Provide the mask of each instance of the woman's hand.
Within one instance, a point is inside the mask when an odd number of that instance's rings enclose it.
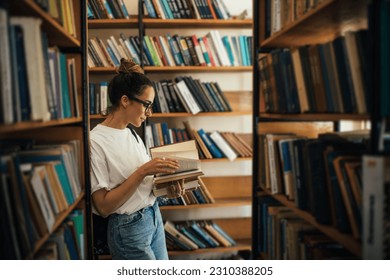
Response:
[[[154,175],[159,173],[163,173],[170,174],[174,173],[179,167],[178,161],[174,159],[162,157],[163,158],[157,158],[153,159],[146,163],[141,167],[146,174],[146,176],[149,175]]]

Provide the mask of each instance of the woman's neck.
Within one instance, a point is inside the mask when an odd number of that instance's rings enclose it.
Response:
[[[126,128],[128,124],[124,122],[123,121],[121,117],[120,119],[114,111],[112,114],[111,112],[101,124],[108,127],[119,129],[124,129]]]

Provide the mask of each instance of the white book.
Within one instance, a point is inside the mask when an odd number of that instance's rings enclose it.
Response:
[[[119,52],[116,48],[114,44],[109,37],[106,41],[109,47],[111,48],[112,52],[116,58],[118,62],[120,62],[122,57],[121,56]]]
[[[197,6],[195,2],[195,0],[190,0],[191,4],[193,7],[193,9],[195,13],[195,18],[197,19],[201,19],[201,17],[197,8]]]
[[[227,36],[227,38],[229,42],[231,49],[234,60],[234,66],[240,66],[239,53],[238,55],[236,49],[233,44],[232,36]]]
[[[198,104],[192,95],[191,91],[189,89],[186,84],[184,80],[182,80],[176,84],[180,94],[181,94],[186,103],[191,111],[191,113],[195,115],[196,114],[202,111]]]
[[[176,64],[169,47],[167,41],[166,42],[166,37],[162,36],[158,36],[158,40],[160,40],[161,45],[164,51],[167,56],[166,57],[169,64],[169,66],[176,66]]]
[[[50,114],[48,106],[48,99],[45,80],[45,72],[43,56],[41,33],[41,26],[42,20],[38,18],[28,17],[11,17],[10,22],[14,25],[20,25],[23,30],[24,42],[29,42],[24,45],[29,92],[30,96],[31,116],[31,120],[41,120],[46,121],[50,120]]]
[[[38,167],[34,167],[32,176],[30,180],[31,181],[31,185],[37,200],[42,213],[49,233],[51,233],[55,222],[55,217],[49,201],[49,199],[45,189],[45,187],[40,174],[40,168]]]
[[[236,153],[228,143],[220,134],[218,131],[215,131],[210,134],[210,137],[222,152],[231,162],[237,158],[237,154]]]
[[[207,49],[204,42],[202,38],[198,38],[199,44],[202,52],[203,58],[205,55],[203,54],[208,54]],[[210,63],[210,59],[208,59],[207,66],[212,66],[211,61]],[[205,61],[206,63],[206,60]]]
[[[210,33],[209,32],[206,36],[209,47],[211,54],[211,55],[214,59],[215,63],[215,66],[222,66],[223,64],[220,58],[217,54],[218,51],[217,50],[213,40]],[[207,50],[207,47],[206,48]]]
[[[4,124],[9,124],[14,122],[13,112],[12,97],[12,85],[11,72],[10,48],[9,35],[8,28],[9,30],[8,21],[8,15],[6,10],[0,8],[0,66],[0,87],[1,107],[2,115],[0,119]]]
[[[148,154],[150,154],[149,149],[155,146],[154,143],[152,128],[152,127],[149,123],[145,128],[145,143],[146,149]]]
[[[118,43],[115,37],[114,36],[110,36],[110,38],[115,48],[119,54],[121,58],[127,58],[127,56],[125,52]],[[119,60],[120,62],[120,59]]]
[[[106,115],[108,112],[108,104],[107,100],[108,96],[108,87],[105,82],[101,83],[100,84],[100,112],[102,115]]]
[[[211,37],[217,52],[217,54],[220,59],[222,66],[232,66],[225,47],[224,47],[219,31],[215,30],[211,30],[210,33]]]

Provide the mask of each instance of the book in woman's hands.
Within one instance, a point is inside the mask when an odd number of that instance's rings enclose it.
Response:
[[[169,158],[178,160],[178,162],[180,167],[174,173],[168,174],[156,174],[154,181],[155,185],[153,192],[155,196],[168,195],[168,188],[174,184],[172,182],[181,181],[182,187],[185,191],[196,189],[198,186],[198,176],[204,175],[201,168],[195,141],[191,140],[189,141],[182,142],[156,147],[150,148],[150,153],[152,158]]]

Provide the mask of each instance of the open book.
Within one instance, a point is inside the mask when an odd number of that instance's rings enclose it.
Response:
[[[201,170],[200,162],[196,146],[196,142],[193,140],[182,142],[156,147],[150,148],[150,153],[152,158],[160,158],[164,157],[178,160],[180,168],[176,170],[176,172],[172,174],[157,174],[154,179],[155,186],[154,187],[153,192],[155,196],[162,196],[169,194],[167,189],[171,186],[173,182],[184,179],[183,187],[185,191],[195,189],[198,187],[198,176],[205,175]]]

